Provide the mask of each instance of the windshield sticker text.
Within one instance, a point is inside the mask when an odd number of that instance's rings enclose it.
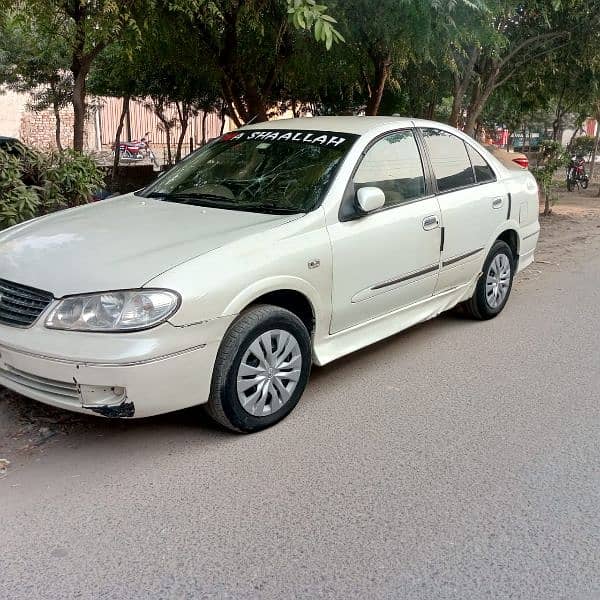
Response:
[[[308,133],[306,132],[270,130],[271,131],[258,131],[231,133],[220,138],[224,141],[245,139],[250,140],[273,141],[287,141],[336,147],[344,143],[347,138],[341,137],[327,133],[319,132]]]

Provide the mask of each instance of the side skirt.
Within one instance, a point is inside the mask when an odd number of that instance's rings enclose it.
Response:
[[[472,296],[480,274],[478,272],[475,277],[468,283],[433,296],[361,324],[347,329],[319,340],[315,340],[313,350],[313,357],[315,365],[322,366],[343,356],[386,338],[419,323],[435,317],[459,303],[466,300]]]

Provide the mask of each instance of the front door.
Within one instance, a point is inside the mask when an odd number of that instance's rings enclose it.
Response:
[[[436,198],[428,195],[421,156],[412,130],[408,129],[387,134],[373,143],[364,155],[354,175],[350,192],[353,198],[360,187],[373,186],[382,189],[385,195],[385,205],[376,212],[350,220],[342,220],[328,227],[332,245],[333,259],[333,309],[331,333],[335,333],[378,317],[431,296],[435,288],[439,270],[441,231],[441,212]]]

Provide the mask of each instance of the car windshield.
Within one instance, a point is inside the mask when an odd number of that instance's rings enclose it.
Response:
[[[336,168],[358,136],[344,133],[274,129],[239,131],[224,135],[187,158],[141,192],[140,196],[157,198],[166,201],[239,210],[273,213],[305,213],[318,206]]]

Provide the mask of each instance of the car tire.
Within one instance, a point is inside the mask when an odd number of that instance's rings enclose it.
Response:
[[[473,296],[463,306],[469,316],[478,320],[486,320],[496,317],[503,309],[510,295],[515,269],[515,258],[509,245],[503,241],[497,240],[492,247],[483,265],[482,274],[479,279]]]
[[[205,407],[207,413],[218,423],[233,431],[251,433],[270,427],[284,418],[293,410],[303,393],[309,378],[312,363],[311,340],[306,326],[295,314],[283,308],[271,305],[255,305],[241,313],[226,332],[216,357],[209,400]]]

